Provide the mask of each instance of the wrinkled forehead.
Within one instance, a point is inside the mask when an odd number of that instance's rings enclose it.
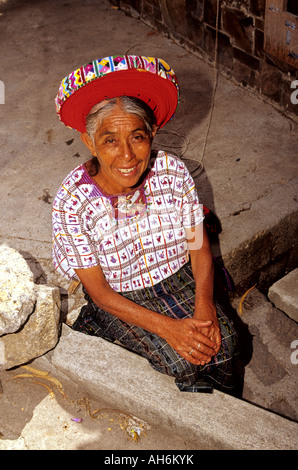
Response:
[[[143,118],[133,113],[128,112],[124,110],[120,107],[116,107],[104,118],[100,121],[98,123],[96,127],[96,131],[104,134],[116,134],[121,131],[134,132],[140,130],[147,132],[147,128],[145,122]]]

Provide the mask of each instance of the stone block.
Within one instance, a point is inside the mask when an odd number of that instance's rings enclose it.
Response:
[[[131,1],[127,0],[123,1],[124,0],[119,0],[119,8],[125,12],[125,13],[133,18],[139,19],[141,16],[142,6],[143,4],[139,2]]]
[[[263,32],[264,32],[264,20],[260,18],[255,18],[255,28]]]
[[[253,15],[261,17],[264,17],[265,13],[265,10],[266,0],[251,0],[250,5],[250,10]]]
[[[237,9],[241,9],[248,11],[250,3],[251,0],[226,0],[224,1],[225,5],[230,6]]]
[[[34,284],[34,276],[26,261],[20,253],[6,244],[1,244],[0,249],[0,364],[0,369],[9,369],[27,362],[43,354],[51,349],[57,344],[60,324],[60,289]]]
[[[178,0],[171,0],[171,2],[167,1],[162,2],[161,7],[163,19],[165,24],[169,29],[170,31],[175,32],[183,36],[187,35],[186,34],[186,17],[185,2]]]
[[[217,6],[217,0],[205,0],[204,7],[204,22],[213,27],[216,27]],[[220,23],[220,17],[219,19],[219,25]]]
[[[275,306],[277,308],[286,313],[289,317],[298,322],[298,268],[292,271],[281,279],[272,285],[269,289],[268,296],[270,300]]]
[[[239,83],[241,83],[244,87],[248,86],[253,87],[254,85],[254,72],[251,68],[244,64],[240,62],[235,61],[234,66],[233,74],[233,78]]]
[[[159,0],[144,0],[144,8],[146,4],[151,4],[153,7],[158,8],[160,7]],[[138,0],[135,1],[138,3],[140,3],[140,1]]]
[[[54,288],[43,285],[36,285],[36,303],[35,308],[22,328],[18,331],[14,333],[3,335],[0,339],[0,369],[9,369],[13,367],[18,366],[44,354],[56,346],[58,341],[60,328],[60,293],[59,288],[55,287]]]
[[[222,23],[223,29],[231,38],[233,44],[237,47],[249,53],[253,52],[252,51],[253,39],[253,33],[254,29],[253,24],[253,18],[247,15],[243,12],[232,8],[225,7],[223,10]]]
[[[142,14],[142,19],[147,23],[156,26],[157,23],[162,23],[162,19],[163,20],[160,8],[158,8],[153,4],[151,4],[147,2],[145,2],[143,7]]]
[[[203,48],[204,50],[209,56],[214,57],[215,51],[215,43],[216,33],[214,29],[208,26],[206,26],[204,30],[204,44]]]
[[[251,55],[244,52],[240,49],[233,47],[233,53],[234,59],[249,67],[250,69],[258,71],[260,67],[260,63],[259,59]]]
[[[17,331],[24,323],[32,312],[36,301],[36,297],[35,286],[33,280],[33,274],[25,260],[18,251],[3,243],[0,247],[0,336]]]
[[[120,6],[123,7],[123,4],[127,4],[128,5],[132,8],[139,13],[141,13],[143,5],[143,2],[138,0],[120,0]]]
[[[191,15],[186,15],[186,36],[188,40],[192,41],[195,45],[195,46],[204,50],[204,36],[205,32],[204,23],[195,17]]]
[[[231,45],[229,36],[225,35],[226,34],[219,33],[218,37],[219,39],[218,59],[220,67],[225,67],[223,68],[228,69],[232,70],[233,68],[233,49]]]
[[[264,47],[263,49],[264,41],[264,33],[262,30],[256,29],[255,32],[255,54],[258,58],[259,57],[263,58],[265,53],[264,52]]]
[[[204,2],[200,1],[196,1],[192,2],[186,2],[186,6],[185,4],[187,15],[188,15],[192,17],[201,22],[203,22],[204,12]]]
[[[280,71],[268,64],[264,62],[262,69],[260,79],[261,90],[263,94],[278,102],[280,101],[281,87],[282,76]]]

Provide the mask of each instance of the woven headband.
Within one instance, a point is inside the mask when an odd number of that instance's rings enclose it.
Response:
[[[90,62],[76,70],[62,80],[55,100],[57,113],[61,121],[67,126],[82,132],[86,132],[86,118],[93,106],[106,99],[121,96],[129,96],[138,98],[145,102],[154,112],[157,126],[162,128],[173,116],[179,103],[179,86],[173,69],[162,59],[130,55],[112,56]]]

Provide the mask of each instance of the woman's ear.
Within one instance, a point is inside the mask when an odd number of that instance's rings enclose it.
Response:
[[[152,128],[152,138],[154,138],[158,130],[158,127],[155,125],[153,125]]]
[[[91,138],[87,132],[85,132],[80,134],[80,137],[82,141],[90,151],[91,152],[93,156],[94,156],[98,155],[96,153],[95,147]]]

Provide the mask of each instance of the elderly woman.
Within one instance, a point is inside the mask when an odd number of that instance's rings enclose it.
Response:
[[[64,180],[56,196],[53,207],[53,257],[56,270],[69,280],[76,279],[82,281],[86,302],[73,326],[75,330],[118,343],[147,359],[155,370],[173,376],[180,391],[211,392],[213,387],[231,393],[233,388],[233,357],[235,353],[236,335],[233,327],[219,305],[214,303],[212,254],[203,222],[203,211],[191,176],[181,160],[163,151],[152,152],[151,145],[156,132],[170,120],[175,112],[179,101],[179,87],[173,70],[161,59],[136,56],[111,56],[88,64],[76,70],[62,81],[56,101],[58,115],[64,124],[79,131],[83,142],[93,157],[74,169]]]

